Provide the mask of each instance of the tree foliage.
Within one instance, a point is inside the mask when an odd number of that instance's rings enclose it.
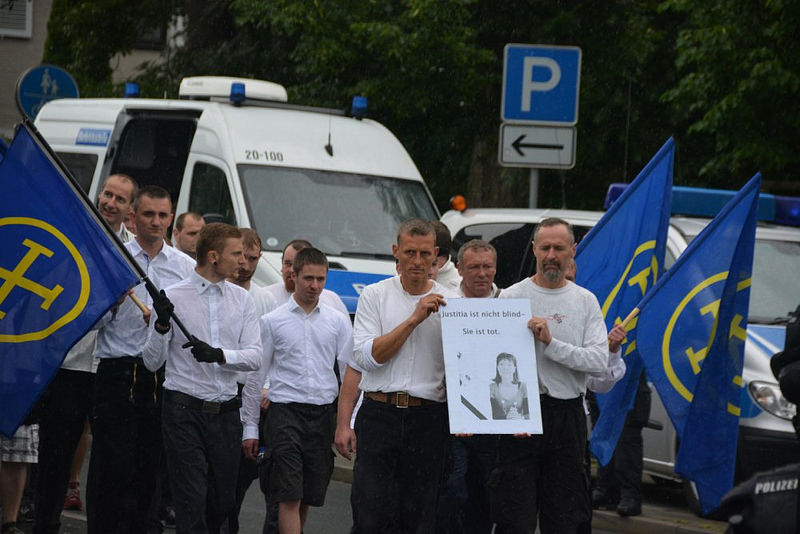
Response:
[[[541,171],[540,205],[598,209],[609,182],[632,179],[670,134],[676,137],[678,152],[676,183],[737,187],[759,167],[773,180],[795,175],[799,109],[791,102],[798,89],[797,31],[800,5],[789,0],[708,0],[617,0],[613,2],[553,2],[549,0],[426,0],[321,2],[317,0],[147,0],[133,3],[111,0],[84,2],[55,0],[45,56],[74,72],[85,95],[111,92],[108,59],[116,52],[129,50],[138,32],[154,22],[185,16],[185,45],[165,50],[164,57],[140,78],[143,94],[151,96],[175,95],[179,80],[186,75],[219,74],[269,79],[285,85],[293,102],[342,108],[357,94],[369,97],[370,115],[388,126],[408,148],[442,209],[452,194],[467,193],[471,205],[527,206],[527,171],[499,167],[497,153],[503,48],[506,43],[570,44],[583,49],[576,167],[569,171]]]
[[[796,52],[800,46],[800,4],[790,0],[738,1],[715,0],[703,2],[684,0],[668,0],[663,8],[685,16],[685,22],[678,33],[676,65],[678,78],[676,84],[664,93],[664,101],[671,103],[677,119],[686,127],[687,140],[699,149],[691,156],[700,163],[696,171],[703,182],[724,185],[731,179],[743,180],[760,169],[769,181],[796,176],[800,168],[800,159],[795,148],[800,140],[800,109],[795,101],[800,91],[800,58]]]

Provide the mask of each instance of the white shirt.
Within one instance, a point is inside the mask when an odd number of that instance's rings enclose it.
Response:
[[[68,352],[61,366],[62,368],[70,370],[89,372],[96,372],[97,360],[93,357],[98,333],[96,329],[92,329],[79,340]],[[135,235],[128,231],[124,224],[120,224],[120,229],[116,233],[123,244],[128,242],[134,239]]]
[[[589,375],[587,378],[587,389],[595,393],[608,393],[618,381],[625,375],[626,369],[626,365],[621,356],[621,348],[615,352],[609,352],[609,358],[607,367],[604,373],[600,376],[595,376]]]
[[[193,270],[189,277],[165,289],[167,295],[175,307],[175,313],[191,334],[212,346],[223,349],[225,364],[197,362],[189,349],[181,348],[188,340],[174,323],[168,334],[160,335],[151,327],[149,338],[143,352],[144,363],[149,370],[156,370],[166,361],[164,389],[178,391],[207,401],[222,402],[232,399],[237,393],[237,372],[257,370],[261,362],[261,348],[259,327],[252,299],[247,291],[242,288],[224,280],[213,284]]]
[[[461,284],[462,279],[457,269],[450,259],[448,259],[445,264],[439,269],[436,281],[440,284],[453,290],[458,290]]]
[[[536,339],[535,346],[539,384],[539,393],[560,399],[576,398],[585,392],[587,373],[601,374],[606,370],[608,358],[607,331],[597,299],[591,292],[568,281],[564,287],[553,289],[544,288],[535,284],[529,277],[502,291],[499,298],[525,298],[530,300],[532,317],[546,317],[552,340],[548,346]]]
[[[334,292],[324,288],[319,299],[320,302],[340,311],[349,317],[349,313],[346,306],[338,295]],[[283,281],[270,285],[265,288],[274,298],[278,306],[288,302],[293,293],[287,291]]]
[[[259,371],[249,374],[243,392],[242,418],[244,425],[243,439],[257,439],[261,391],[261,386],[269,374],[270,388],[267,395],[271,402],[322,405],[331,404],[338,396],[339,384],[334,369],[335,360],[339,360],[339,368],[343,371],[352,359],[353,345],[352,328],[348,317],[328,305],[319,303],[308,315],[292,297],[287,303],[261,318],[261,335],[263,351],[263,361]]]
[[[438,313],[433,313],[415,328],[395,355],[382,365],[372,357],[372,347],[374,339],[390,332],[411,316],[419,300],[431,292],[442,294],[445,298],[458,296],[452,291],[434,281],[430,292],[423,295],[411,295],[403,289],[398,275],[365,287],[360,296],[354,324],[354,357],[356,364],[363,370],[359,389],[368,392],[378,391],[387,392],[405,391],[414,396],[440,402],[445,402],[444,361],[441,334],[441,321]]]
[[[264,287],[251,283],[248,291],[253,300],[255,307],[255,313],[258,320],[264,315],[272,311],[278,307],[273,296]],[[237,378],[237,383],[244,384],[247,378],[248,372],[239,372]],[[264,386],[265,388],[269,387],[268,379]]]
[[[273,295],[264,287],[251,283],[248,290],[254,302],[256,315],[258,318],[276,309],[279,305]]]
[[[109,312],[95,325],[100,328],[94,353],[95,358],[115,358],[127,356],[136,356],[140,354],[147,338],[147,325],[143,320],[141,311],[130,298],[125,298],[117,310]],[[188,256],[165,244],[153,260],[149,258],[135,239],[125,245],[135,260],[141,267],[155,286],[160,289],[171,285],[189,276],[194,270],[195,262]],[[152,309],[152,299],[142,283],[134,288],[134,294],[146,305]]]
[[[492,288],[490,293],[487,298],[497,298],[502,290],[495,285],[497,284],[492,283]],[[456,292],[459,297],[465,297],[463,286],[463,280],[459,285],[459,286]]]
[[[118,236],[123,243],[127,243],[134,240],[135,236],[136,235],[128,230],[124,223],[121,223],[119,231],[117,233]]]

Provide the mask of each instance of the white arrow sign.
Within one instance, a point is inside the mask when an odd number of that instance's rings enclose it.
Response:
[[[575,161],[576,129],[572,127],[542,126],[531,126],[515,124],[502,124],[500,128],[499,163],[504,166],[568,169],[574,167]]]

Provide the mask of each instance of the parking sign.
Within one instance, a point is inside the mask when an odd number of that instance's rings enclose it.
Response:
[[[571,46],[507,44],[504,51],[504,68],[501,117],[505,121],[538,124],[561,125],[576,125],[578,112],[581,52],[580,48]]]

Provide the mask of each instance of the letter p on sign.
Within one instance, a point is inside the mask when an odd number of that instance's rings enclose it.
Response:
[[[561,79],[561,69],[556,61],[547,57],[534,57],[528,56],[523,59],[523,80],[521,110],[527,112],[531,111],[531,93],[535,91],[544,92],[549,91],[556,87]],[[534,70],[535,66],[549,71],[549,77],[544,81],[534,81]]]
[[[580,48],[569,46],[506,44],[505,51],[501,119],[506,122],[558,125],[575,125],[577,121],[581,52]]]

